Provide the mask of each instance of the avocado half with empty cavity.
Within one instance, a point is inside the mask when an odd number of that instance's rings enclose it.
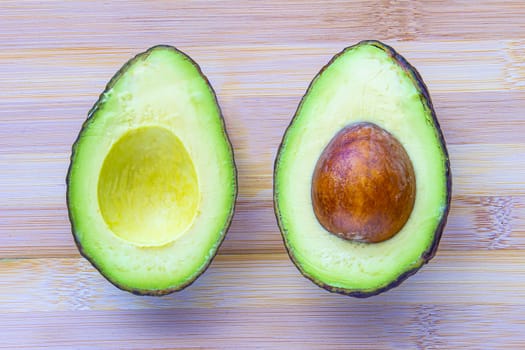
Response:
[[[232,149],[214,91],[196,63],[189,57],[171,46],[155,46],[131,59],[111,80],[90,112],[74,145],[67,180],[67,201],[74,238],[81,253],[111,282],[119,288],[141,295],[162,295],[179,290],[190,284],[207,268],[224,238],[233,214],[237,190],[236,170]]]
[[[447,149],[428,91],[416,69],[390,47],[377,41],[363,41],[338,53],[312,81],[298,108],[296,113],[284,136],[275,162],[274,177],[274,202],[276,215],[286,247],[291,258],[303,275],[327,290],[357,297],[372,296],[394,287],[414,273],[434,256],[447,219],[451,196],[451,177]]]

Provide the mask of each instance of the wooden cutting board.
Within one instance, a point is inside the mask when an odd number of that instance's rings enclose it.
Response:
[[[525,74],[525,4],[523,0],[466,2],[442,1],[116,1],[1,1],[0,13],[0,348],[34,347],[65,348],[232,348],[392,348],[407,349],[472,347],[478,349],[525,348]],[[327,293],[300,276],[285,253],[272,209],[272,167],[278,144],[308,84],[320,68],[338,51],[363,39],[379,39],[393,46],[418,68],[428,86],[449,147],[453,174],[453,201],[448,224],[436,259],[398,288],[376,297],[360,300]],[[163,298],[139,297],[120,291],[104,280],[77,252],[70,233],[65,200],[65,178],[71,146],[92,104],[116,70],[133,55],[159,43],[171,44],[188,53],[201,65],[217,92],[234,147],[239,175],[239,200],[232,227],[212,266],[195,284],[181,292]]]

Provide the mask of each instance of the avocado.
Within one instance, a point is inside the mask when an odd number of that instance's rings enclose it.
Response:
[[[213,89],[199,67],[190,57],[173,47],[161,45],[153,47],[130,60],[113,77],[91,110],[72,148],[71,161],[67,177],[67,204],[74,238],[79,251],[106,278],[117,287],[141,295],[163,295],[180,290],[192,283],[207,268],[224,238],[232,218],[237,192],[237,177],[232,148],[226,132],[223,118]]]
[[[285,133],[275,161],[274,178],[274,204],[276,217],[290,258],[304,276],[327,290],[356,297],[367,297],[378,294],[394,287],[416,272],[435,255],[447,218],[451,197],[451,176],[447,148],[427,89],[416,69],[390,47],[378,41],[363,41],[340,52],[313,79],[299,105],[295,115]]]

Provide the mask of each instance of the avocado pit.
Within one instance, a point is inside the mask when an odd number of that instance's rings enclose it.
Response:
[[[373,123],[364,122],[349,125],[336,134],[321,154],[314,171],[312,181],[312,200],[314,212],[320,224],[331,233],[348,240],[376,243],[387,240],[400,231],[410,217],[415,201],[416,181],[412,163],[402,144],[391,134]]]

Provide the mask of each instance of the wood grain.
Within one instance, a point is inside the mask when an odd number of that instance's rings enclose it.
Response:
[[[525,5],[522,0],[465,2],[455,1],[149,1],[5,1],[0,2],[0,277],[0,348],[224,348],[383,348],[416,349],[449,348],[497,349],[524,348],[525,224]],[[311,79],[336,52],[362,39],[380,39],[393,46],[418,68],[429,88],[449,149],[453,175],[453,198],[450,216],[436,259],[396,289],[371,299],[356,300],[325,292],[300,276],[285,254],[272,209],[272,166],[281,137]],[[191,55],[201,66],[215,88],[235,150],[239,174],[239,201],[231,230],[211,267],[196,283],[184,291],[163,298],[137,297],[113,288],[79,255],[72,240],[65,203],[65,179],[71,146],[92,104],[116,70],[132,56],[159,42],[174,45]]]
[[[441,252],[433,263],[427,265],[419,273],[391,292],[374,297],[353,302],[342,296],[323,291],[301,276],[285,254],[255,254],[219,255],[210,268],[191,288],[162,298],[148,297],[141,298],[116,289],[95,271],[84,258],[58,258],[5,260],[0,263],[0,279],[5,283],[16,287],[16,293],[9,289],[0,290],[0,300],[5,301],[2,311],[7,312],[98,310],[120,310],[150,308],[163,309],[176,307],[209,309],[211,313],[216,308],[248,308],[261,309],[268,305],[278,308],[290,305],[321,305],[335,308],[342,303],[365,305],[388,304],[421,304],[454,305],[493,303],[500,305],[514,305],[521,308],[525,303],[522,293],[517,293],[523,282],[523,273],[519,267],[525,265],[525,255],[517,251],[511,251],[503,255],[496,252],[466,252],[460,255],[454,252]]]
[[[5,316],[3,320],[8,324],[0,329],[0,334],[7,349],[21,348],[19,339],[23,339],[23,345],[34,348],[45,344],[54,349],[85,349],[146,348],[150,349],[195,348],[223,348],[264,349],[275,348],[298,349],[348,349],[349,347],[363,349],[438,349],[445,348],[498,349],[521,348],[522,343],[515,332],[525,325],[521,311],[517,306],[474,304],[436,306],[432,304],[418,305],[406,305],[360,304],[344,302],[334,308],[321,305],[299,306],[295,304],[281,308],[271,306],[255,309],[238,308],[233,311],[228,308],[207,309],[177,308],[159,310],[151,308],[134,310],[96,311],[88,310],[56,312],[13,313]]]

